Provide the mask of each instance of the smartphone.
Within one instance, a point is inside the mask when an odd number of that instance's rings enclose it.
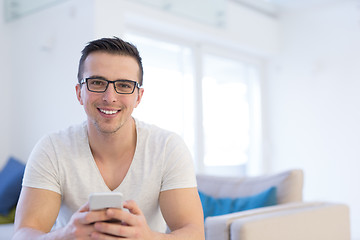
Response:
[[[89,197],[89,206],[90,210],[98,210],[110,208],[118,208],[122,209],[123,199],[123,194],[119,192],[106,192],[102,193],[92,193]]]

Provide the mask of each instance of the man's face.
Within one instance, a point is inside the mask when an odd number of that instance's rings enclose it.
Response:
[[[81,105],[83,105],[88,118],[88,123],[89,127],[102,133],[116,133],[131,117],[134,108],[136,108],[140,102],[143,93],[143,89],[135,89],[132,94],[119,94],[114,90],[114,86],[111,82],[106,91],[102,93],[89,92],[85,84],[83,84],[81,88],[77,84],[76,89],[78,99]],[[94,52],[87,57],[84,64],[83,78],[94,77],[101,77],[111,81],[120,80],[130,80],[139,82],[139,67],[135,59],[129,56],[118,55],[101,52]]]

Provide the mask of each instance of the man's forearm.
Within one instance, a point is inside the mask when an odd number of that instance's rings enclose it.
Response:
[[[15,233],[12,239],[13,240],[59,240],[57,239],[65,240],[66,238],[62,233],[62,232],[60,229],[55,231],[49,232],[51,233],[47,233],[31,228],[27,227],[23,227],[25,228],[18,229]]]
[[[198,226],[193,224],[190,224],[174,231],[169,234],[162,234],[156,239],[167,240],[205,240],[204,232],[202,228]]]

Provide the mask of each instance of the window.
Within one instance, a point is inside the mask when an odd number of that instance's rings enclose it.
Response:
[[[219,55],[203,51],[198,51],[197,47],[191,47],[184,44],[153,39],[135,34],[127,34],[126,38],[137,46],[143,59],[144,75],[144,95],[139,108],[135,110],[134,116],[144,121],[152,123],[169,130],[176,132],[182,136],[193,154],[198,172],[202,172],[220,174],[225,173],[238,175],[245,172],[249,162],[259,162],[259,154],[251,154],[260,150],[255,146],[259,143],[258,139],[260,131],[255,129],[260,125],[259,106],[259,94],[255,94],[260,70],[253,64],[223,55]]]
[[[249,137],[249,112],[248,89],[247,79],[245,77],[245,66],[238,61],[227,58],[211,55],[204,55],[204,76],[202,82],[204,138],[205,143],[204,162],[205,166],[226,166],[247,164],[248,159]]]

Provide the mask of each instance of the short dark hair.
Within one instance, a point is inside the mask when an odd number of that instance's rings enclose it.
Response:
[[[111,38],[103,38],[91,41],[86,45],[82,51],[82,55],[79,62],[78,75],[77,74],[79,84],[83,77],[82,75],[84,68],[84,63],[89,54],[96,52],[106,52],[106,53],[122,55],[127,56],[134,57],[138,64],[140,72],[139,75],[139,85],[142,86],[143,82],[143,71],[142,60],[140,56],[139,52],[136,46],[117,37]]]

